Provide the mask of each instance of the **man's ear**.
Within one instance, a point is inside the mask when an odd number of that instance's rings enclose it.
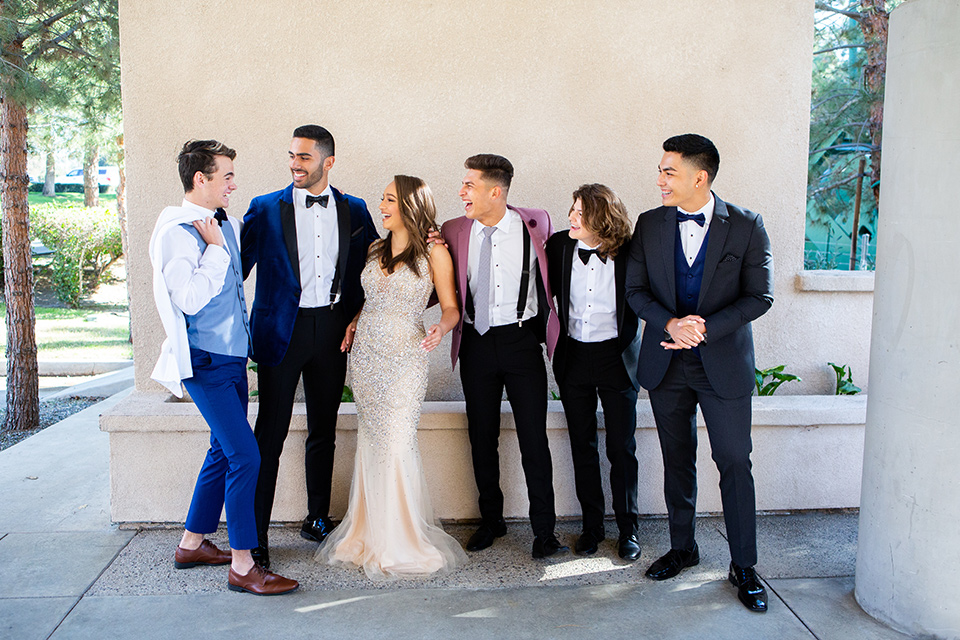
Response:
[[[335,162],[335,156],[328,156],[323,162],[323,168],[324,172],[328,172],[333,166]]]
[[[491,191],[491,197],[495,200],[500,198],[503,191],[501,185],[495,185]]]
[[[202,186],[206,181],[206,177],[202,171],[198,170],[193,177],[193,189],[195,190]]]

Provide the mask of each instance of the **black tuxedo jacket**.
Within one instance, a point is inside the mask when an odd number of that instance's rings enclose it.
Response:
[[[755,384],[754,347],[750,323],[768,310],[773,302],[773,262],[769,240],[760,215],[724,202],[715,195],[715,209],[707,240],[703,278],[696,313],[706,321],[707,340],[699,346],[699,351],[708,381],[720,397],[732,398],[750,394]],[[645,322],[639,358],[638,381],[645,389],[653,389],[662,381],[674,352],[659,345],[667,336],[665,329],[668,320],[677,316],[675,256],[677,227],[675,207],[660,207],[640,214],[630,246],[626,284],[626,298],[629,304]]]
[[[254,361],[270,366],[279,365],[288,348],[299,306],[301,290],[297,235],[291,184],[283,190],[253,198],[245,216],[241,236],[241,251],[244,279],[257,266],[256,291],[250,319]],[[340,301],[348,323],[363,304],[364,295],[360,282],[360,274],[365,264],[368,246],[379,237],[364,200],[332,190],[338,218],[339,256],[339,270],[342,275]]]
[[[569,237],[569,231],[556,232],[548,241],[546,248],[551,289],[556,298],[556,306],[561,329],[554,357],[554,373],[558,381],[562,380],[565,372],[567,347],[569,340],[568,332],[571,274],[574,259],[579,259],[576,255],[577,240]],[[625,301],[625,289],[629,243],[626,243],[619,248],[615,258],[615,272],[618,337],[623,361],[635,389],[639,389],[637,377],[638,356],[640,348],[639,321],[637,315]]]

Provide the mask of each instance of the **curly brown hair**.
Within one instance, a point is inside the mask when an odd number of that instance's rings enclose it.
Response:
[[[631,224],[624,204],[612,189],[602,184],[584,184],[572,193],[573,203],[580,199],[582,207],[582,224],[590,232],[596,235],[600,242],[598,254],[604,258],[615,256],[619,247],[631,239]]]
[[[418,277],[422,277],[417,264],[420,257],[429,255],[427,238],[430,231],[436,227],[436,206],[429,186],[420,178],[396,174],[393,181],[397,190],[398,205],[404,226],[409,234],[409,245],[397,255],[392,254],[391,241],[392,233],[388,232],[385,238],[371,248],[371,258],[377,258],[381,268],[389,274],[394,272],[400,263],[406,264]]]

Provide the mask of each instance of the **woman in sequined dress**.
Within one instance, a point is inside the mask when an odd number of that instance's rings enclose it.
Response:
[[[360,566],[371,579],[425,576],[450,571],[467,559],[458,542],[444,532],[435,521],[422,468],[416,432],[427,385],[428,353],[459,320],[452,259],[446,247],[427,243],[428,230],[435,228],[435,206],[429,187],[419,178],[397,175],[384,192],[380,206],[386,238],[372,245],[361,279],[365,294],[364,307],[347,330],[341,349],[351,352],[351,377],[358,416],[357,453],[347,512],[341,523],[317,550],[316,560],[332,564],[349,563]],[[435,288],[442,312],[439,323],[424,331],[422,314]]]

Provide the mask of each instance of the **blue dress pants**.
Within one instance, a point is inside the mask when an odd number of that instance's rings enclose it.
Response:
[[[215,533],[225,504],[230,547],[240,551],[257,547],[257,535],[254,514],[254,497],[260,464],[259,448],[247,418],[248,392],[246,370],[246,358],[211,353],[200,349],[190,348],[193,377],[183,380],[183,384],[211,429],[210,446],[198,477],[185,525],[188,531],[201,534]]]

